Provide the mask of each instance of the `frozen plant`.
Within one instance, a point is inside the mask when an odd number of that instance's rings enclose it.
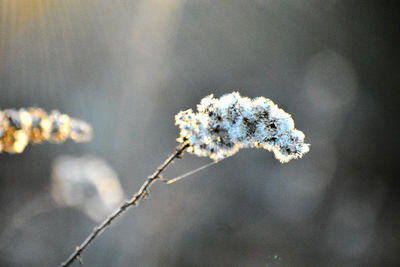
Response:
[[[180,157],[185,150],[199,156],[208,156],[216,162],[234,154],[241,148],[253,147],[266,149],[274,152],[276,158],[282,163],[299,158],[309,151],[309,144],[304,143],[304,133],[294,128],[294,122],[290,115],[281,109],[270,100],[263,97],[259,97],[252,100],[246,97],[241,97],[239,93],[234,92],[217,99],[210,95],[202,99],[197,108],[198,112],[194,113],[192,109],[179,112],[175,117],[176,123],[180,129],[180,136],[177,140],[180,144],[175,150],[155,172],[147,178],[139,190],[130,199],[126,201],[90,233],[88,237],[82,242],[61,266],[68,266],[80,257],[83,251],[119,216],[132,206],[136,206],[140,200],[145,198],[151,185],[159,179],[169,184],[187,176],[186,174],[170,180],[162,180],[161,174],[175,159]],[[195,173],[192,170],[189,174]]]
[[[309,151],[309,145],[304,143],[304,133],[294,128],[294,122],[290,115],[276,105],[270,100],[263,97],[259,97],[252,100],[247,97],[242,97],[237,91],[223,96],[219,99],[214,98],[212,94],[202,99],[200,104],[197,107],[198,112],[194,113],[192,109],[179,112],[175,117],[176,123],[180,128],[180,138],[177,140],[181,143],[188,141],[190,146],[187,151],[195,154],[198,156],[208,156],[216,161],[235,154],[241,148],[246,148],[253,147],[266,149],[274,152],[276,158],[282,162],[287,162],[293,159],[300,158]]]

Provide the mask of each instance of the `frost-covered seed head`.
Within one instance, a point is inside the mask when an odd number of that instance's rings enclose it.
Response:
[[[278,160],[283,163],[295,159],[300,158],[309,151],[309,144],[304,143],[304,133],[294,128],[294,122],[290,115],[276,105],[270,100],[263,97],[258,97],[252,100],[247,97],[241,97],[237,91],[232,93],[224,95],[219,99],[214,98],[212,94],[203,98],[197,108],[198,112],[196,113],[191,109],[179,112],[175,117],[176,124],[180,129],[180,136],[177,140],[181,143],[185,142],[189,142],[188,152],[194,153],[198,156],[207,156],[216,161],[235,154],[239,149],[253,147],[266,149],[273,152]]]

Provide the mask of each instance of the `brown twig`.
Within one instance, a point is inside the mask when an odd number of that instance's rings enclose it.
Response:
[[[168,157],[163,164],[159,166],[157,170],[150,176],[147,179],[136,194],[129,200],[126,201],[116,210],[99,225],[94,228],[92,232],[75,250],[69,257],[66,261],[61,264],[61,266],[68,266],[76,260],[80,260],[81,255],[84,250],[112,223],[114,219],[121,215],[123,213],[129,208],[136,205],[139,200],[146,197],[148,190],[153,183],[158,179],[160,179],[160,174],[172,163],[175,158],[179,158],[187,147],[189,146],[188,143],[183,143],[176,148],[175,152]]]

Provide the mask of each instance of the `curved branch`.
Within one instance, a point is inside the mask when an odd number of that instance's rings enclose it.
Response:
[[[95,227],[91,233],[75,250],[69,257],[65,262],[61,263],[61,266],[68,266],[76,260],[80,261],[80,257],[83,251],[109,226],[112,222],[129,208],[137,205],[137,203],[140,199],[145,198],[151,185],[158,179],[160,179],[160,174],[173,162],[175,158],[179,158],[185,150],[189,145],[188,143],[183,143],[176,148],[174,153],[167,158],[164,163],[160,165],[156,171],[150,176],[147,179],[143,184],[137,193],[133,195],[131,199],[126,201],[99,225]]]

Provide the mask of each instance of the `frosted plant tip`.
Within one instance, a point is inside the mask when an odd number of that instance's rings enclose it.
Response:
[[[305,134],[294,127],[294,122],[290,114],[281,109],[269,99],[262,97],[251,99],[247,97],[243,97],[237,92],[225,95],[218,99],[214,98],[212,94],[203,98],[197,108],[197,113],[190,109],[184,111],[180,111],[175,117],[176,124],[180,129],[180,137],[177,139],[179,143],[188,142],[189,144],[187,151],[198,156],[207,156],[216,161],[231,156],[237,152],[242,148],[263,148],[274,153],[275,157],[282,163],[288,162],[292,159],[300,158],[309,151],[309,144],[304,143]]]

